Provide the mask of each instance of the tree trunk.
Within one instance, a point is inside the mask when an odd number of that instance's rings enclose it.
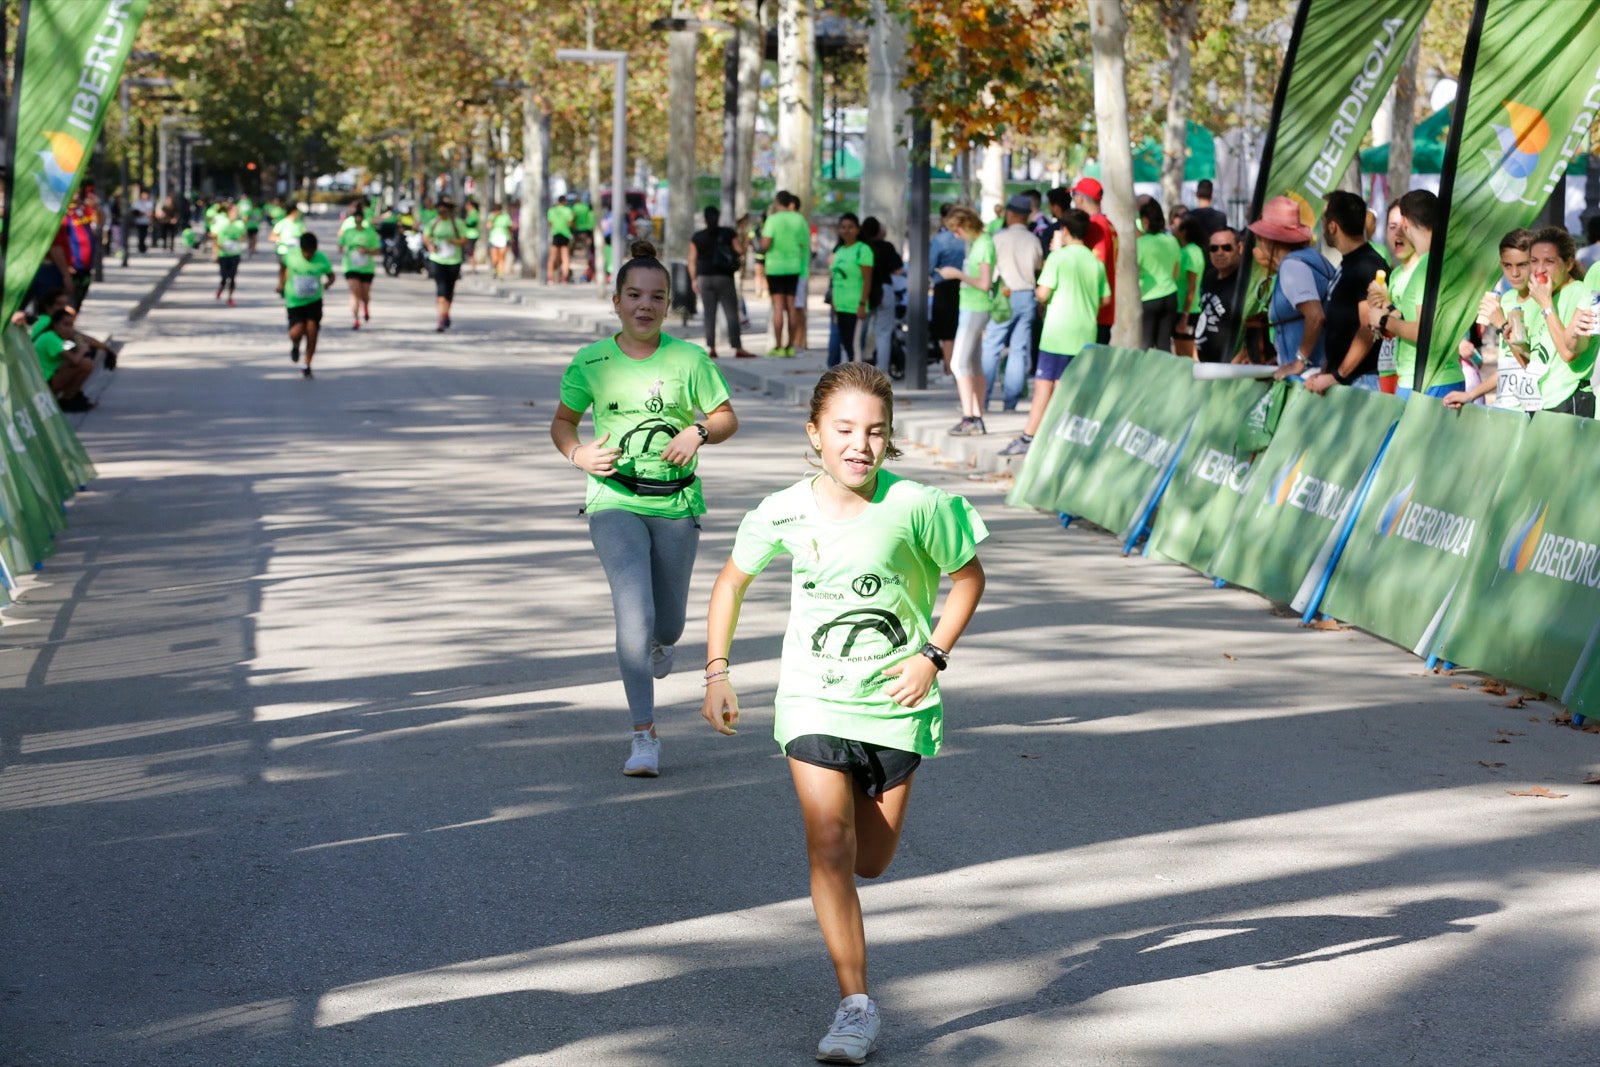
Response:
[[[1000,142],[994,142],[982,148],[982,161],[979,167],[979,189],[978,204],[980,216],[985,223],[996,217],[995,209],[1005,203],[1005,148]]]
[[[1127,112],[1125,41],[1127,34],[1127,23],[1121,0],[1089,0],[1098,153],[1105,196],[1102,207],[1118,234],[1115,320],[1112,333],[1112,344],[1124,347],[1138,347],[1142,314],[1135,248],[1136,234],[1133,189],[1133,164]]]
[[[1169,92],[1163,142],[1163,158],[1160,183],[1163,205],[1169,213],[1181,200],[1187,153],[1187,127],[1191,104],[1191,77],[1190,54],[1198,23],[1198,0],[1167,0],[1160,11],[1165,30],[1170,74]]]
[[[602,184],[601,170],[602,162],[601,137],[601,111],[598,102],[599,98],[598,81],[593,75],[585,74],[590,93],[591,102],[588,115],[587,185],[590,204],[596,215],[596,229],[593,237],[597,243],[602,240],[598,223],[602,210],[601,190]],[[595,50],[595,26],[594,5],[591,1],[586,7],[585,48]],[[598,243],[595,252],[597,266],[596,275],[602,290],[604,273],[597,265],[603,261]]]
[[[779,0],[777,20],[778,52],[777,180],[779,186],[801,199],[801,211],[809,217],[816,209],[813,197],[815,115],[815,75],[816,59],[813,0]]]
[[[665,230],[665,258],[686,260],[695,217],[696,66],[697,30],[672,31],[668,36],[669,82],[669,132],[668,171],[669,199]],[[675,14],[687,15],[681,4],[674,4]]]
[[[762,0],[739,0],[739,92],[737,122],[737,146],[739,166],[735,185],[734,218],[726,221],[730,225],[752,210],[755,135],[759,102],[760,82],[765,46],[765,25]],[[770,10],[772,0],[767,0],[766,9]]]
[[[876,215],[883,224],[887,240],[898,248],[906,237],[907,204],[909,95],[901,86],[905,78],[906,26],[902,19],[890,13],[886,0],[872,0],[868,43],[869,87],[866,150],[861,186],[863,215]]]
[[[1420,29],[1396,75],[1394,86],[1394,109],[1391,133],[1387,180],[1387,203],[1392,204],[1410,188],[1414,149],[1413,143],[1417,94],[1417,72],[1420,61]]]
[[[519,237],[522,276],[547,281],[545,252],[548,244],[549,170],[551,116],[533,89],[523,90],[523,174],[521,203],[519,217]]]

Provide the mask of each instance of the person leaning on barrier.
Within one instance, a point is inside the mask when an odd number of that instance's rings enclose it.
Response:
[[[1504,293],[1486,292],[1480,302],[1477,325],[1501,332],[1501,353],[1509,352],[1519,364],[1526,366],[1528,355],[1526,320],[1530,317],[1543,329],[1537,309],[1532,304],[1528,289],[1532,271],[1530,253],[1534,232],[1525,228],[1517,228],[1505,234],[1499,243],[1499,257],[1505,288]],[[1486,361],[1482,369],[1482,379],[1476,388],[1453,391],[1443,398],[1444,406],[1456,409],[1485,397],[1494,397],[1500,389],[1500,361]],[[1507,336],[1508,314],[1519,308],[1518,317],[1524,320],[1523,331],[1514,338]],[[1472,342],[1463,340],[1463,356]]]
[[[1533,341],[1532,358],[1542,359],[1546,368],[1539,385],[1544,412],[1560,412],[1587,418],[1595,417],[1596,400],[1591,381],[1600,347],[1596,311],[1590,304],[1592,289],[1572,277],[1576,247],[1573,238],[1563,227],[1548,227],[1535,233],[1530,248],[1532,275],[1528,291],[1544,326],[1542,339]]]
[[[1285,195],[1268,200],[1259,219],[1248,227],[1256,236],[1255,259],[1274,278],[1268,302],[1268,318],[1278,355],[1279,368],[1273,377],[1283,379],[1325,365],[1323,303],[1335,274],[1332,266],[1312,245],[1312,232],[1301,220],[1297,203]]]
[[[1342,258],[1324,303],[1325,349],[1328,359],[1324,370],[1307,378],[1306,387],[1313,392],[1323,393],[1336,384],[1378,391],[1378,349],[1370,330],[1362,327],[1368,291],[1378,272],[1386,269],[1385,261],[1366,240],[1367,209],[1363,198],[1345,191],[1333,191],[1327,198],[1322,224],[1325,243],[1339,252]]]
[[[1206,245],[1208,268],[1203,274],[1200,298],[1200,310],[1193,320],[1197,359],[1202,362],[1225,362],[1242,361],[1241,351],[1244,337],[1242,316],[1245,294],[1239,275],[1243,247],[1237,232],[1227,226],[1211,233]]]

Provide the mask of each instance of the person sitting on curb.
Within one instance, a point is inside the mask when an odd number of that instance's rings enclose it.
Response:
[[[31,340],[37,341],[40,335],[51,327],[51,317],[56,310],[65,309],[73,313],[73,329],[68,339],[73,342],[76,351],[92,358],[94,352],[102,353],[107,371],[116,368],[116,351],[108,342],[97,339],[77,329],[75,311],[71,306],[70,297],[63,287],[54,287],[40,294],[34,303],[31,316],[21,311],[14,314],[12,323],[28,327]]]
[[[72,309],[64,307],[56,310],[49,317],[48,328],[40,332],[34,343],[41,373],[46,380],[64,412],[86,412],[97,406],[84,395],[82,389],[94,370],[93,360],[77,350],[76,345],[72,345],[74,315]]]

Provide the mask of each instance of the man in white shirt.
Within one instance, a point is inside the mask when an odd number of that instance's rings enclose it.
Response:
[[[985,330],[982,349],[982,367],[985,379],[985,410],[1000,368],[1002,351],[1006,352],[1002,391],[1003,410],[1015,410],[1024,390],[1030,370],[1033,327],[1037,306],[1034,290],[1043,259],[1040,242],[1028,225],[1035,206],[1027,195],[1019,194],[1010,198],[1005,207],[1005,226],[994,234],[996,265],[1002,291],[1009,290],[1011,314],[1005,322],[991,321]]]
[[[138,250],[142,255],[147,249],[147,240],[154,206],[147,189],[141,187],[131,206],[133,224],[137,238]]]

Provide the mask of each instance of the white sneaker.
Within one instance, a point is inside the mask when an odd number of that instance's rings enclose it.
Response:
[[[646,731],[636,731],[632,733],[630,758],[624,763],[623,773],[628,776],[653,778],[659,776],[660,740]]]
[[[819,1042],[815,1058],[820,1062],[861,1065],[876,1047],[876,1041],[881,1025],[881,1019],[877,1007],[866,994],[856,994],[842,999],[829,1031]]]
[[[652,675],[657,679],[663,679],[671,673],[674,651],[674,646],[661,644],[652,639],[651,648]]]

